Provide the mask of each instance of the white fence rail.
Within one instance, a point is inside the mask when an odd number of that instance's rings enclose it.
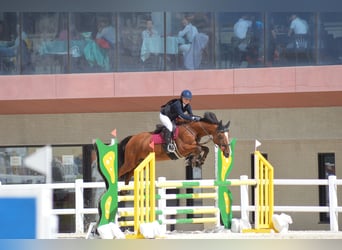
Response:
[[[81,179],[77,179],[74,183],[37,184],[36,184],[20,184],[2,185],[0,184],[0,189],[14,189],[24,190],[40,188],[54,189],[73,189],[75,192],[75,208],[53,209],[52,213],[56,215],[62,215],[75,214],[75,234],[82,234],[85,232],[84,225],[84,214],[98,214],[98,208],[84,208],[84,189],[105,188],[105,182],[85,182]],[[322,179],[318,180],[314,179],[274,179],[274,185],[278,186],[284,185],[289,186],[328,186],[329,190],[329,206],[274,206],[274,212],[325,212],[330,214],[330,231],[335,232],[339,231],[338,220],[338,214],[342,212],[342,207],[338,205],[337,186],[342,184],[342,180],[337,180],[335,176],[329,176],[329,179]],[[249,204],[248,189],[248,185],[240,185],[241,200],[241,204],[232,206],[233,211],[241,211],[241,218],[248,218],[248,212],[255,210],[255,207]],[[246,176],[241,176],[241,180],[246,180]],[[119,182],[119,188],[125,184]]]

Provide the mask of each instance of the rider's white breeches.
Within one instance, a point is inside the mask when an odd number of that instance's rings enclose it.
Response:
[[[171,132],[173,131],[173,125],[171,121],[168,116],[164,115],[161,112],[160,114],[160,120],[165,127]]]

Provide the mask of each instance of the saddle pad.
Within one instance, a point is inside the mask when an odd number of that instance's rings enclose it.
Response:
[[[162,137],[161,133],[157,133],[159,134],[152,134],[151,138],[151,142],[154,142],[154,144],[160,144],[165,143],[163,136]],[[179,132],[178,126],[175,130],[173,137],[174,141],[178,136]]]

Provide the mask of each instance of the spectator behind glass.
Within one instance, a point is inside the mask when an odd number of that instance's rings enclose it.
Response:
[[[246,39],[248,31],[252,28],[252,21],[250,21],[246,15],[243,15],[234,25],[234,33],[235,37],[236,37],[241,40]]]
[[[103,18],[99,20],[97,28],[98,28],[98,31],[96,35],[96,39],[101,47],[106,48],[114,48],[115,44],[115,30],[113,26],[111,25],[110,24],[108,19],[107,18]],[[108,44],[108,45],[105,43],[106,41]]]
[[[9,47],[0,47],[0,57],[12,57],[16,56],[20,41],[19,40],[20,25],[18,24],[16,28],[17,36],[14,42],[14,45]],[[23,30],[21,34],[21,39],[24,43],[25,45],[25,40],[26,42],[28,38],[26,33]],[[27,43],[26,46],[28,46]]]
[[[234,35],[232,39],[232,44],[234,48],[238,48],[239,52],[240,51],[246,52],[250,43],[251,37],[250,35],[252,27],[253,22],[249,19],[247,15],[243,15],[234,25]]]
[[[182,25],[183,23],[184,29],[180,31],[179,30],[178,37],[185,39],[185,43],[180,45],[179,48],[180,50],[183,54],[190,50],[190,48],[195,36],[198,34],[198,31],[196,27],[190,22],[190,18],[189,16],[185,16],[182,20]]]
[[[294,33],[296,35],[305,35],[308,33],[309,27],[307,22],[306,21],[306,20],[299,18],[297,15],[293,14],[290,18],[290,27],[288,32],[288,36],[290,36]]]
[[[144,40],[146,38],[150,37],[159,36],[158,32],[153,28],[153,23],[151,19],[147,19],[146,22],[146,28],[143,32],[142,30],[142,39]]]

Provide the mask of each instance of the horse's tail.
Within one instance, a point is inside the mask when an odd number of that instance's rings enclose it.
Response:
[[[124,161],[125,149],[128,142],[132,137],[133,136],[128,136],[122,140],[118,145],[118,168],[120,168],[124,163]]]

